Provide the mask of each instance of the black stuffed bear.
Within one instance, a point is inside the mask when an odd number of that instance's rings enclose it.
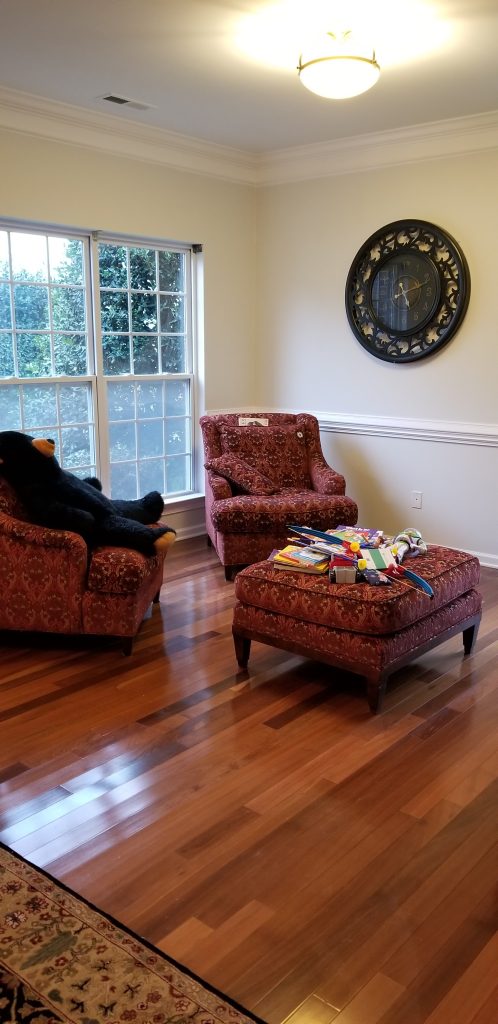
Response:
[[[40,439],[15,431],[2,431],[0,435],[0,472],[18,494],[33,522],[44,526],[72,531],[81,535],[89,546],[110,545],[131,548],[148,555],[165,550],[176,536],[175,531],[166,526],[150,526],[146,524],[157,522],[164,509],[164,502],[159,492],[154,491],[137,500],[111,500],[102,493],[100,482],[95,478],[81,479],[61,468],[55,456],[55,442],[51,439]]]

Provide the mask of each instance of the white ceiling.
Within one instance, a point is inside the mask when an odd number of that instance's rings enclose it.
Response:
[[[0,87],[17,90],[187,136],[257,154],[492,111],[498,109],[498,0],[346,0],[254,0],[0,0]],[[363,27],[369,30],[382,71],[378,85],[361,96],[338,102],[311,95],[299,82],[296,70],[300,41],[317,9],[325,6],[330,14],[323,28],[346,27],[358,7]],[[152,106],[141,112],[108,104],[100,98],[109,91]]]

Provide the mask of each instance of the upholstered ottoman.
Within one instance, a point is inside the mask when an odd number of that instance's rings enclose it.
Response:
[[[269,561],[255,563],[239,573],[235,580],[236,603],[232,626],[237,661],[244,669],[248,663],[252,639],[354,672],[366,678],[369,705],[373,712],[380,711],[389,675],[433,647],[462,631],[464,653],[469,654],[474,646],[480,621],[482,600],[477,590],[480,567],[477,557],[454,549],[431,545],[427,553],[406,563],[431,584],[435,596],[431,599],[420,589],[398,580],[389,585],[374,586],[367,583],[345,584],[330,583],[326,577],[276,569]]]

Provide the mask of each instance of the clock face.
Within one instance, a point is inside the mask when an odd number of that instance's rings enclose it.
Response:
[[[431,354],[447,342],[457,329],[467,309],[470,291],[470,277],[465,259],[454,239],[439,228],[426,222],[411,220],[392,223],[371,236],[359,251],[350,269],[346,286],[346,310],[351,327],[361,344],[375,356],[388,361],[409,362]]]
[[[440,283],[438,274],[432,262],[422,254],[406,253],[387,258],[372,276],[370,295],[370,304],[373,316],[387,331],[395,331],[399,335],[412,334],[423,327],[431,318],[438,304],[440,295]]]

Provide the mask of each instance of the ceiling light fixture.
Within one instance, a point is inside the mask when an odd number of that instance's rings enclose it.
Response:
[[[351,30],[337,35],[331,32],[326,33],[326,38],[318,56],[312,57],[302,53],[299,59],[298,71],[301,82],[307,89],[325,98],[340,99],[359,95],[374,86],[380,76],[380,67],[375,58],[375,51],[366,49],[360,44],[356,45]]]

